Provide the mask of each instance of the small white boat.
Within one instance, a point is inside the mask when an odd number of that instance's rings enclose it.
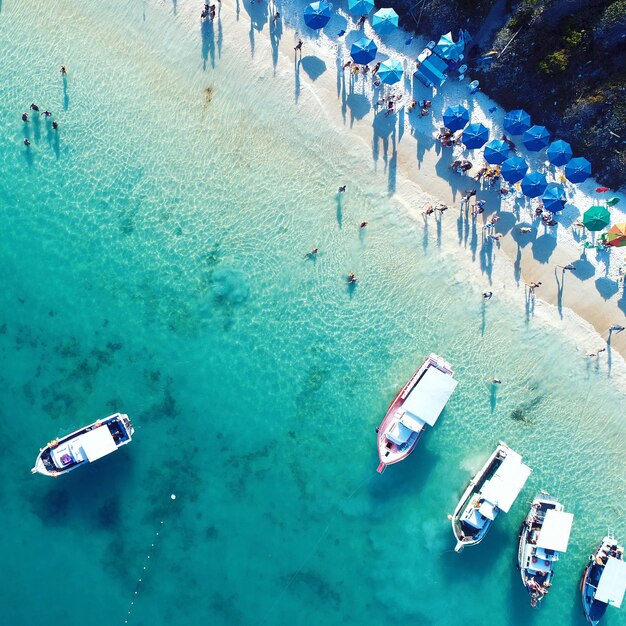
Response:
[[[620,609],[626,590],[626,561],[624,561],[624,548],[618,544],[610,531],[603,539],[594,554],[589,557],[589,563],[585,570],[581,584],[581,589],[583,608],[587,620],[592,626],[596,626],[600,621],[609,605]]]
[[[541,492],[535,497],[528,515],[521,526],[519,539],[518,560],[522,581],[531,598],[531,606],[535,607],[547,594],[552,583],[554,562],[558,561],[560,553],[566,552],[573,521],[573,514],[564,512],[564,507],[554,498],[545,493]]]
[[[426,426],[434,426],[454,390],[458,383],[453,377],[454,373],[449,363],[435,354],[430,354],[408,383],[400,390],[392,402],[381,424],[377,430],[378,436],[377,440],[380,463],[377,469],[379,473],[383,472],[387,465],[399,462],[408,456],[416,445]]]
[[[461,552],[464,547],[478,544],[483,539],[499,511],[508,512],[527,480],[532,470],[522,463],[522,457],[504,443],[500,443],[483,467],[472,480],[459,501],[451,519],[453,531],[457,541],[455,552]]]
[[[97,421],[66,436],[53,440],[40,450],[36,463],[31,472],[55,477],[97,460],[115,451],[120,447],[131,442],[134,430],[127,415],[118,413]]]

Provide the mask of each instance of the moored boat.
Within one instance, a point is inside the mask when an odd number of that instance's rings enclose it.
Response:
[[[529,477],[531,470],[528,466],[522,463],[522,457],[505,444],[501,442],[482,468],[471,481],[462,496],[451,518],[453,531],[457,542],[454,550],[460,553],[464,547],[478,544],[483,539],[499,511],[508,512]]]
[[[603,539],[596,551],[589,559],[589,563],[585,569],[581,584],[581,589],[583,608],[587,620],[592,626],[596,626],[600,621],[609,605],[620,608],[626,589],[626,561],[624,561],[624,548],[618,545],[612,534],[608,533]]]
[[[547,594],[552,583],[554,562],[558,561],[560,553],[566,552],[573,521],[573,514],[564,512],[564,507],[554,498],[541,491],[534,499],[529,512],[520,529],[518,560],[522,581],[531,598],[531,606],[535,607]]]
[[[416,373],[398,393],[392,402],[377,432],[378,450],[380,462],[377,471],[382,474],[386,466],[401,461],[413,451],[427,424],[433,427],[458,383],[453,377],[454,373],[449,363],[435,354],[430,354]]]
[[[120,447],[131,441],[134,430],[128,416],[119,412],[102,420],[98,420],[61,438],[54,439],[41,449],[35,464],[31,472],[55,477],[97,460],[115,451]]]

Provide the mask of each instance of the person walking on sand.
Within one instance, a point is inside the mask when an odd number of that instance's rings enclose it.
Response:
[[[345,185],[338,187],[338,193],[342,193],[346,192],[346,185]]]
[[[276,24],[276,23],[280,17],[280,14],[277,10],[274,14],[273,19],[274,24]],[[222,0],[217,0],[220,1]]]
[[[297,52],[295,53],[300,52],[300,57],[302,54],[303,39],[299,39],[294,49]]]
[[[568,264],[564,266],[558,265],[557,266],[557,267],[562,269],[565,271],[575,271],[576,267],[572,264]]]
[[[531,294],[534,294],[536,288],[537,289],[542,283],[540,282],[532,282],[532,283],[525,285],[528,287]]]
[[[489,300],[492,298],[493,294],[493,292],[491,291],[486,291],[484,292],[483,292],[482,296],[484,300]]]
[[[360,223],[360,228],[362,229],[368,226],[368,222],[366,221],[364,221]]]
[[[435,210],[432,205],[428,205],[423,213],[424,214],[427,216],[433,214]]]
[[[611,333],[615,332],[616,334],[621,332],[625,330],[626,328],[626,327],[616,324],[609,327],[609,333]]]
[[[532,232],[533,229],[530,227],[524,226],[526,227],[520,227],[519,229],[520,233],[525,234]]]

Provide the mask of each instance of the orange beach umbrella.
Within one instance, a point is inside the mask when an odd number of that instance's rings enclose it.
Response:
[[[619,247],[626,246],[626,223],[619,223],[621,224],[616,224],[611,227],[606,234],[605,239],[605,244]]]

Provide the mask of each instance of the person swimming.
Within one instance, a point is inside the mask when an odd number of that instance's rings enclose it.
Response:
[[[24,122],[28,122],[28,117],[27,113],[23,113],[21,117],[22,121]]]
[[[35,103],[31,103],[30,105],[30,109],[34,111],[39,112],[40,109],[39,108]]]
[[[368,226],[368,222],[367,221],[363,221],[362,223],[361,221],[360,228],[364,228]]]
[[[358,280],[354,273],[352,272],[350,272],[347,277],[347,283],[349,284],[353,284],[357,282]]]
[[[56,130],[58,130],[58,123],[57,121],[53,121],[52,124],[52,128]]]
[[[51,112],[46,110],[46,111],[43,112],[43,113],[45,117],[49,117],[53,114]]]
[[[23,142],[25,146],[30,146],[31,144],[31,143],[28,138],[24,138]]]
[[[338,187],[338,192],[341,193],[345,192],[347,186],[345,185]]]

